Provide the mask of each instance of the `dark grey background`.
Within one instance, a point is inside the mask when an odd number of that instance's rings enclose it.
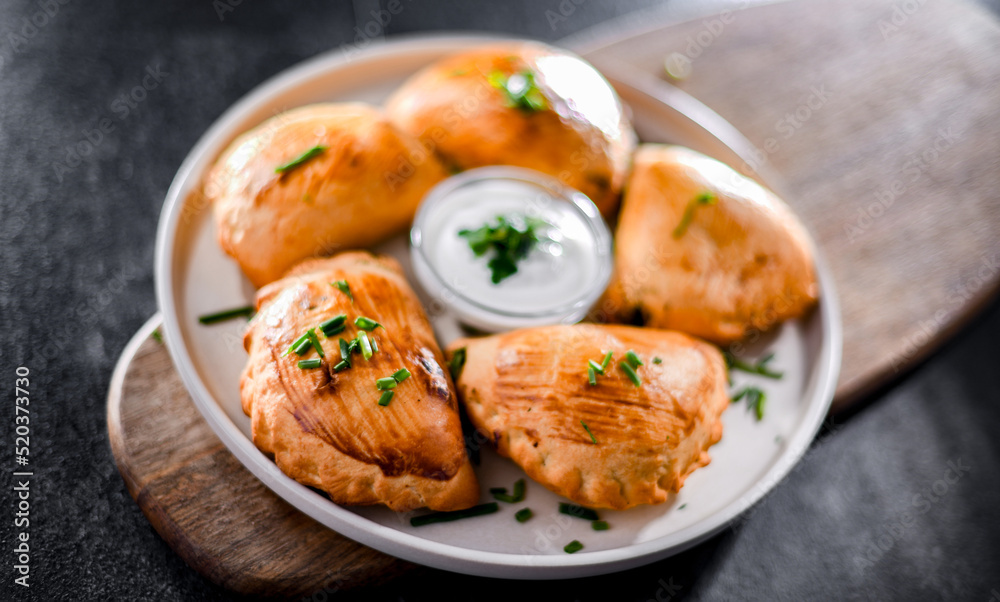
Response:
[[[0,18],[0,366],[1,465],[6,467],[0,517],[0,599],[220,599],[228,595],[193,572],[161,541],[130,498],[112,460],[106,434],[104,404],[113,363],[133,332],[156,310],[152,270],[154,234],[164,194],[181,160],[210,123],[254,85],[300,60],[352,41],[378,1],[338,2],[240,3],[220,21],[212,0],[141,3],[38,0],[1,3]],[[940,354],[862,409],[829,424],[799,467],[739,525],[679,556],[628,573],[564,582],[518,582],[480,579],[427,570],[376,590],[331,599],[641,600],[667,598],[666,584],[680,597],[716,599],[1000,599],[1000,399],[995,342],[1000,336],[1000,308],[993,306]],[[652,0],[561,0],[576,7],[566,20],[551,26],[545,11],[559,11],[560,0],[490,2],[401,0],[406,8],[386,27],[389,34],[428,30],[483,29],[556,40],[607,19],[653,5]],[[11,487],[15,366],[31,369],[33,501],[31,520],[31,590],[13,585],[13,503]],[[115,99],[142,81],[148,67],[165,74],[139,105],[126,111]],[[673,1],[656,9],[680,17],[706,8]],[[76,165],[68,150],[90,136],[96,147]],[[942,482],[950,465],[968,467],[953,485]],[[25,27],[32,15],[42,25]]]

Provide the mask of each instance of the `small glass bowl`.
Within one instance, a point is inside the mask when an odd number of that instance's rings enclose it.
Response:
[[[553,177],[528,169],[504,166],[491,166],[469,170],[442,181],[427,194],[417,211],[411,233],[411,259],[416,277],[426,292],[449,308],[462,323],[485,332],[499,332],[523,327],[574,323],[582,319],[606,289],[612,273],[612,237],[598,209],[586,195],[563,184]],[[544,253],[550,255],[528,265],[523,276],[517,274],[495,285],[489,282],[486,257],[474,258],[466,240],[457,234],[461,228],[477,228],[498,215],[511,213],[544,219],[555,226],[531,253]],[[576,254],[563,256],[567,250]]]

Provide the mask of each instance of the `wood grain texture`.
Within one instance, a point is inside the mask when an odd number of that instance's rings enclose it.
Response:
[[[668,55],[690,67],[689,77],[672,83],[702,101],[738,128],[759,151],[757,161],[736,168],[746,171],[763,165],[783,177],[788,202],[804,220],[832,267],[842,305],[845,353],[833,411],[840,411],[921,361],[980,310],[997,291],[1000,275],[1000,125],[995,115],[1000,103],[1000,25],[985,9],[966,2],[822,1],[779,3],[702,19],[667,28],[650,27],[636,36],[598,34],[576,46],[601,69],[611,72],[618,63],[667,79],[663,66]]]
[[[160,322],[158,314],[139,331],[124,353],[115,372],[108,399],[108,428],[113,453],[129,491],[158,533],[193,569],[220,585],[239,592],[294,598],[321,592],[329,594],[400,574],[415,566],[366,547],[331,531],[287,504],[244,468],[219,440],[192,403],[163,343],[149,337]]]
[[[784,176],[790,204],[803,217],[832,266],[844,310],[844,362],[834,410],[841,409],[920,360],[975,314],[996,291],[1000,277],[1000,122],[994,116],[1000,102],[1000,31],[994,19],[972,4],[928,2],[893,22],[896,2],[855,0],[782,3],[738,12],[725,22],[711,18],[670,27],[644,23],[645,32],[607,31],[583,50],[598,66],[622,63],[659,76],[667,54],[690,54],[691,76],[678,84],[729,120],[760,149],[761,162]],[[347,540],[297,512],[264,487],[223,446],[194,408],[162,345],[146,338],[156,323],[149,322],[123,356],[109,394],[108,421],[114,456],[131,493],[161,536],[196,570],[223,586],[239,591],[292,597],[359,586],[412,569],[411,565]]]

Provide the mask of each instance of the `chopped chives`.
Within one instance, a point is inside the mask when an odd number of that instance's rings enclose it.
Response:
[[[282,165],[275,168],[275,173],[285,173],[294,169],[300,166],[313,158],[326,151],[328,147],[320,145],[317,145],[307,150],[297,157]]]
[[[524,479],[519,479],[514,485],[512,494],[506,494],[506,488],[491,488],[490,492],[497,500],[509,503],[517,503],[524,500],[526,493],[526,484]]]
[[[340,337],[339,342],[340,355],[343,361],[350,367],[351,363],[350,357],[351,353],[351,348],[349,343]]]
[[[653,359],[653,363],[658,365],[662,363],[662,359],[659,357],[654,357]]]
[[[589,385],[594,386],[598,385],[597,384],[596,372],[594,367],[590,366],[588,368],[588,379]]]
[[[588,360],[588,365],[590,369],[599,374],[604,374],[604,370],[601,365],[593,360]]]
[[[353,304],[354,299],[349,286],[346,280],[339,280],[331,283],[329,283],[337,288],[346,295],[347,295]]]
[[[673,232],[672,235],[674,239],[678,239],[683,236],[694,217],[695,211],[699,206],[716,204],[718,199],[715,194],[710,191],[704,191],[691,200],[686,207],[680,222]]]
[[[644,365],[640,358],[637,356],[633,350],[628,350],[625,355],[625,361],[634,369],[640,366]]]
[[[455,351],[448,363],[449,366],[449,370],[453,380],[457,380],[460,376],[466,360],[466,348],[463,347]]]
[[[637,387],[641,386],[641,380],[633,368],[633,367],[624,361],[619,362],[619,366],[627,375],[632,382]]]
[[[403,368],[393,374],[392,377],[397,383],[401,383],[411,376],[411,373],[407,369]]]
[[[603,531],[609,529],[609,525],[607,521],[601,520],[596,520],[591,523],[592,529],[596,531]]]
[[[305,339],[295,346],[293,350],[296,355],[301,356],[308,352],[312,345],[312,341],[309,339],[308,334],[305,334]]]
[[[441,522],[448,522],[461,519],[494,513],[499,511],[499,506],[495,501],[490,503],[482,504],[467,509],[448,512],[437,512],[409,519],[412,527],[418,527]]]
[[[346,360],[342,360],[334,366],[334,372],[339,372],[347,369],[351,367],[350,362],[349,364]]]
[[[320,330],[328,337],[338,334],[346,328],[345,321],[346,323],[346,314],[340,314],[329,319],[323,322],[319,325]]]
[[[583,544],[577,540],[573,540],[568,544],[564,547],[564,551],[569,554],[572,554],[577,552],[584,548]]]
[[[245,317],[250,318],[254,313],[254,308],[250,306],[235,308],[201,316],[197,319],[202,325],[207,325],[239,317]]]
[[[321,358],[325,358],[325,353],[315,332],[315,329],[310,329],[307,331],[307,335],[314,348],[316,349],[317,353]]]
[[[764,407],[766,400],[766,394],[759,388],[752,386],[747,386],[742,389],[732,397],[732,402],[737,402],[746,397],[748,411],[754,411],[757,421],[762,420],[763,416]]]
[[[373,352],[371,344],[365,332],[358,333],[357,339],[360,345],[361,352],[365,360],[369,360],[372,356]]]
[[[374,335],[370,338],[370,341],[372,348],[373,353],[377,353],[379,349],[378,348],[377,341]]]
[[[685,504],[683,504],[678,508],[679,510],[683,509],[687,506],[686,502]]]
[[[524,508],[515,513],[514,516],[517,522],[523,523],[532,518],[533,514],[530,508]]]
[[[592,439],[593,444],[597,444],[598,442],[595,437],[590,430],[587,424],[581,420],[580,422],[584,429],[590,437],[591,441]]]
[[[397,385],[397,381],[391,377],[384,377],[376,380],[376,385],[377,389],[382,390],[394,389]]]
[[[774,357],[773,352],[760,360],[755,364],[749,364],[737,358],[730,352],[724,350],[723,354],[728,368],[742,371],[763,376],[768,378],[779,379],[783,378],[783,373],[771,370],[767,365]]]
[[[360,316],[353,321],[355,325],[363,330],[367,331],[371,331],[378,327],[382,326],[381,324],[369,318],[362,316]]]
[[[299,360],[298,363],[298,367],[301,369],[308,369],[317,368],[322,365],[322,360],[318,358],[311,358],[313,359]]]
[[[573,504],[565,503],[559,503],[559,510],[560,513],[591,521],[600,520],[598,513],[594,510]]]
[[[605,371],[609,365],[612,359],[613,355],[613,351],[609,349],[606,353],[602,361],[601,366],[601,374]]]
[[[300,345],[304,342],[308,340],[308,335],[309,334],[305,333],[298,338],[293,342],[282,356],[283,357],[288,355],[294,351]]]
[[[383,406],[387,406],[391,401],[395,393],[391,390],[385,390],[381,395],[378,400],[378,405]]]
[[[155,328],[151,334],[151,336],[155,341],[159,343],[163,343],[163,339],[161,334],[159,328]]]

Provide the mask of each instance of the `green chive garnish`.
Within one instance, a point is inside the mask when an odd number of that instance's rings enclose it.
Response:
[[[550,226],[543,220],[536,218],[515,216],[496,216],[496,226],[489,222],[476,229],[463,229],[458,232],[459,236],[465,238],[476,256],[480,257],[492,250],[494,254],[487,264],[491,272],[491,281],[497,285],[504,279],[518,272],[517,262],[525,258],[539,240],[536,230]],[[518,225],[522,220],[524,225],[522,230]]]
[[[325,358],[325,354],[317,336],[314,329],[310,329],[307,331],[307,335],[312,345],[316,350],[318,355],[322,358]]]
[[[238,317],[243,317],[250,318],[255,312],[254,308],[250,306],[226,310],[211,314],[201,316],[197,319],[201,324],[206,325],[228,320]]]
[[[584,429],[590,437],[593,443],[593,444],[597,444],[598,442],[590,430],[587,424],[581,420],[580,422]]]
[[[339,338],[339,344],[340,354],[342,361],[346,363],[349,368],[351,365],[351,359],[350,361],[351,349],[350,344],[342,338]]]
[[[397,385],[397,381],[391,377],[387,377],[376,379],[376,385],[377,389],[382,390],[394,389]]]
[[[578,505],[566,503],[559,503],[559,512],[567,515],[572,516],[590,521],[600,520],[599,516],[596,511]]]
[[[334,372],[340,372],[347,369],[351,367],[350,363],[345,360],[341,360],[341,361],[337,363],[334,367]]]
[[[695,210],[700,206],[713,205],[717,203],[717,198],[713,192],[705,191],[695,197],[686,207],[680,222],[673,232],[673,238],[678,239],[683,236],[694,217]]]
[[[377,403],[381,406],[387,406],[391,401],[395,393],[391,390],[385,390],[381,395]]]
[[[354,299],[349,286],[346,280],[339,280],[331,283],[329,283],[337,288],[346,295],[347,295],[353,304]]]
[[[659,357],[654,357],[653,359],[653,363],[658,365],[662,363],[662,359]]]
[[[613,351],[609,350],[604,357],[601,364],[601,371],[602,375],[609,365],[612,359],[613,355]]]
[[[627,375],[632,382],[637,387],[641,386],[641,381],[639,377],[633,368],[633,367],[624,361],[619,362],[619,366]]]
[[[369,360],[372,356],[373,352],[371,344],[365,332],[360,332],[356,340],[359,342],[360,346],[361,352],[365,360]]]
[[[355,325],[363,330],[367,331],[371,331],[378,327],[383,326],[375,321],[369,318],[362,316],[357,317],[354,322]]]
[[[687,505],[686,503],[684,504],[683,504],[677,509],[681,510],[679,509],[684,509]]]
[[[609,525],[606,521],[602,520],[598,520],[591,523],[592,529],[596,531],[603,531],[609,529]]]
[[[548,108],[546,97],[535,81],[534,73],[529,70],[525,70],[508,76],[499,71],[492,71],[487,78],[490,84],[504,93],[506,98],[506,104],[510,107],[517,108],[527,113],[542,111]]]
[[[411,373],[407,369],[403,368],[393,374],[392,377],[397,383],[401,383],[411,376]]]
[[[157,328],[151,333],[151,337],[158,343],[163,343],[163,339],[161,334],[159,328]]]
[[[453,521],[466,518],[495,513],[499,511],[499,506],[496,502],[492,502],[479,505],[463,510],[448,512],[437,512],[413,518],[410,519],[411,526],[418,527],[430,524]]]
[[[589,385],[593,386],[597,386],[597,381],[595,368],[592,366],[588,366],[588,379]]]
[[[457,381],[460,376],[466,360],[466,348],[463,347],[455,351],[448,363],[449,365],[449,370],[453,380]]]
[[[284,173],[290,171],[322,153],[326,151],[328,147],[320,145],[317,145],[307,150],[297,157],[286,163],[275,168],[275,173]]]
[[[754,411],[757,421],[762,420],[766,396],[765,392],[758,388],[753,386],[747,386],[742,389],[732,397],[732,402],[737,402],[745,397],[747,402],[747,411]]]
[[[524,508],[515,513],[514,516],[517,522],[523,523],[532,518],[533,514],[530,508]]]
[[[518,503],[524,500],[526,493],[526,484],[524,479],[519,479],[514,485],[512,495],[508,495],[505,488],[491,488],[490,492],[497,500],[509,503]]]
[[[320,330],[328,337],[338,334],[346,328],[346,314],[340,314],[322,322],[319,326]]]
[[[299,353],[296,349],[305,342],[308,342],[311,346],[311,342],[309,342],[308,333],[304,333],[291,344],[282,357],[286,356],[295,351],[299,355],[303,355],[301,354],[305,352]]]
[[[370,339],[373,354],[378,352],[378,347],[376,337],[373,335]]]
[[[630,350],[625,353],[625,361],[634,369],[640,366],[644,365],[640,358],[636,355],[634,351]]]
[[[311,358],[313,359],[299,360],[297,365],[301,369],[311,369],[320,367],[322,364],[322,360],[318,358]]]
[[[593,360],[588,360],[588,365],[590,369],[599,374],[604,374],[604,370],[603,370],[602,366]]]
[[[724,351],[723,354],[727,365],[731,370],[734,369],[774,379],[780,379],[784,376],[782,372],[776,372],[770,369],[767,365],[774,357],[773,352],[760,360],[755,364],[749,364],[739,359],[728,351]]]
[[[577,552],[584,548],[583,544],[577,540],[573,540],[568,544],[564,547],[564,551],[569,554],[572,554]]]

